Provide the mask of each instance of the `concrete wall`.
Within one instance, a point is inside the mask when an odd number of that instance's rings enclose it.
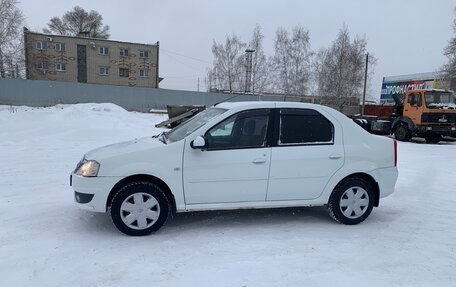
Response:
[[[0,105],[50,106],[60,104],[65,104],[86,103],[90,102],[99,103],[113,103],[122,107],[128,110],[147,111],[151,109],[166,109],[166,105],[203,105],[210,106],[234,96],[236,96],[232,94],[211,93],[161,89],[89,84],[71,83],[48,81],[16,79],[0,79]],[[284,97],[272,96],[262,97],[247,95],[239,95],[231,101],[245,101],[272,100],[281,101]]]

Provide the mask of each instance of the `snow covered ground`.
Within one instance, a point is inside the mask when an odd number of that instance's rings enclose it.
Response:
[[[365,222],[356,226],[346,226],[334,223],[323,208],[212,212],[181,214],[169,221],[158,233],[145,237],[128,237],[117,231],[108,215],[79,210],[73,203],[73,196],[69,183],[69,174],[86,151],[105,144],[159,133],[154,124],[165,119],[164,115],[130,113],[112,104],[80,104],[45,108],[11,107],[0,105],[0,286],[267,286],[456,286],[456,143],[448,142],[432,145],[417,143],[399,143],[399,168],[400,174],[395,193],[382,201]]]

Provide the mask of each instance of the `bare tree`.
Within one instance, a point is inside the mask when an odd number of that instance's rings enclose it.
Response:
[[[250,49],[254,50],[252,58],[252,85],[251,89],[250,89],[252,93],[263,92],[266,90],[269,84],[268,77],[268,70],[267,59],[263,47],[263,42],[264,36],[261,30],[261,26],[257,24],[254,28],[252,38],[249,44]]]
[[[365,66],[365,58],[367,51],[367,41],[365,37],[356,36],[351,40],[348,28],[345,25],[339,32],[336,39],[328,49],[320,49],[315,56],[315,71],[318,95],[322,97],[326,98],[327,104],[331,104],[341,110],[345,104],[354,98],[360,98],[362,94]],[[372,74],[373,70],[372,68],[376,61],[375,57],[370,55],[369,61],[370,63],[370,73]]]
[[[110,35],[109,31],[110,29],[108,25],[103,25],[103,17],[97,12],[93,10],[89,12],[78,6],[75,6],[72,11],[66,11],[62,18],[56,17],[51,18],[48,24],[48,28],[43,29],[43,33],[52,33],[60,35],[76,36],[82,33],[89,33],[89,37],[94,38],[108,39]]]
[[[311,63],[310,39],[308,30],[307,30],[300,26],[296,26],[292,29],[291,36],[284,28],[279,28],[276,32],[276,36],[274,41],[275,53],[271,60],[271,64],[274,69],[274,76],[275,90],[286,95],[303,95],[307,93],[310,85]]]
[[[444,55],[448,58],[448,62],[442,67],[442,71],[444,75],[448,78],[451,78],[456,77],[456,36],[449,40],[448,44],[445,48],[443,52]],[[453,30],[456,34],[456,19],[454,19],[453,22]],[[456,9],[455,7],[455,11],[456,13]]]
[[[244,87],[243,76],[245,72],[244,49],[247,45],[241,41],[238,36],[234,35],[230,36],[226,36],[225,44],[218,43],[214,40],[212,48],[212,52],[214,57],[213,66],[209,71],[208,74],[210,89],[214,89],[229,91],[229,92],[242,91]]]
[[[22,45],[21,28],[23,24],[24,18],[21,10],[16,6],[18,2],[15,0],[0,0],[0,78],[15,78],[20,77],[22,73],[24,60],[23,61]]]

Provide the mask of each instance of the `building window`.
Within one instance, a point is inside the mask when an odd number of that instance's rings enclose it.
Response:
[[[64,63],[56,63],[56,70],[59,71],[66,71],[66,64]]]
[[[48,62],[44,61],[45,62],[39,62],[35,65],[36,69],[42,72],[43,74],[47,72],[48,68]]]
[[[99,50],[99,54],[104,55],[108,55],[109,51],[108,47],[100,47]]]
[[[100,75],[107,76],[105,75],[109,75],[109,68],[107,67],[100,67]]]
[[[143,77],[148,78],[149,76],[149,71],[151,70],[147,69],[140,69],[139,72],[140,77]]]
[[[128,56],[128,51],[129,53],[128,49],[120,49],[119,54],[120,56],[124,56],[124,57]]]
[[[47,48],[47,42],[43,41],[37,41],[36,44],[36,49],[41,50],[46,50]]]
[[[55,50],[58,51],[62,52],[65,51],[65,43],[56,43],[55,46]]]
[[[125,68],[119,68],[119,76],[122,77],[129,77],[129,69]]]
[[[145,50],[140,50],[139,52],[140,58],[149,58],[149,51]]]

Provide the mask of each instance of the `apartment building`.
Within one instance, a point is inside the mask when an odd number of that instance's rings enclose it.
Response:
[[[158,75],[159,71],[159,42],[153,45],[136,43],[124,42],[85,37],[81,35],[77,37],[69,36],[51,35],[32,32],[24,27],[24,34],[26,69],[26,78],[33,80],[44,80],[85,83],[115,85],[158,88],[160,79]]]

